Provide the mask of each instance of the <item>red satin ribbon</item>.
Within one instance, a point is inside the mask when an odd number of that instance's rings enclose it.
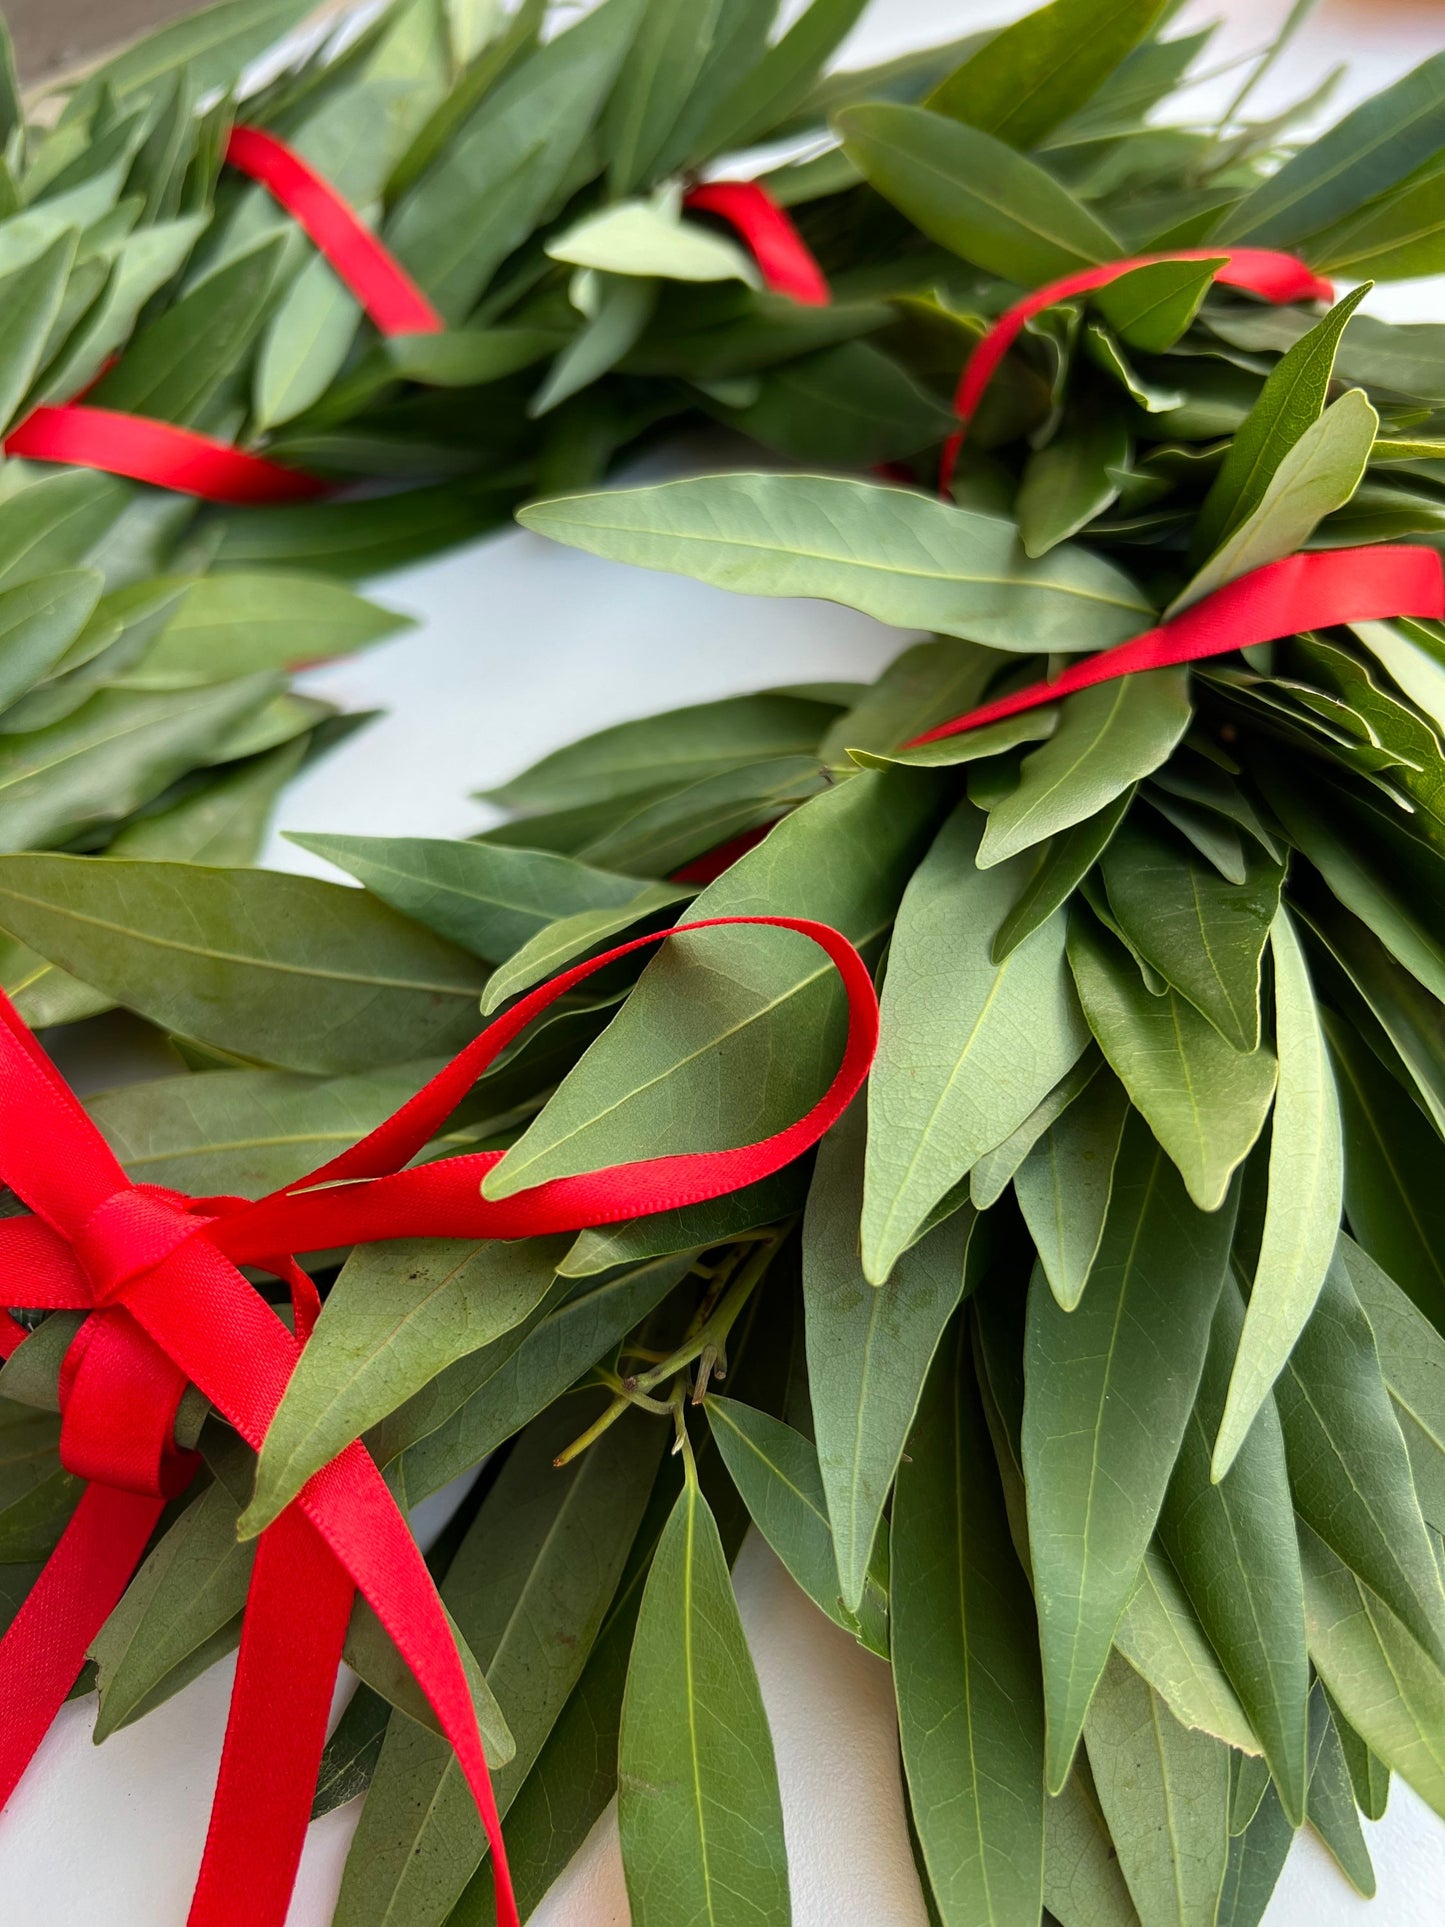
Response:
[[[67,1353],[61,1383],[61,1460],[89,1482],[62,1539],[0,1645],[0,1802],[9,1796],[79,1672],[88,1647],[127,1584],[168,1497],[185,1488],[197,1461],[174,1446],[174,1414],[190,1382],[254,1449],[259,1449],[318,1310],[314,1286],[285,1253],[408,1236],[514,1238],[616,1222],[712,1198],[778,1171],[817,1141],[862,1086],[877,1042],[877,1002],[865,963],[841,934],[812,920],[762,916],[709,919],[679,929],[756,924],[800,933],[822,948],[843,979],[850,1014],[844,1057],[829,1089],[805,1116],[766,1140],[735,1149],[659,1157],[541,1184],[501,1202],[482,1197],[480,1183],[502,1154],[485,1152],[407,1168],[483,1072],[539,1013],[599,969],[676,931],[635,938],[524,996],[381,1126],[326,1165],[263,1199],[201,1198],[128,1182],[120,1163],[8,1001],[0,996],[0,1174],[35,1214],[0,1221],[0,1272],[8,1302],[31,1308],[81,1308],[90,1313]],[[375,1464],[358,1440],[315,1476],[259,1540],[210,1830],[191,1913],[191,1927],[282,1927],[309,1814],[334,1680],[355,1590],[367,1597],[418,1681],[456,1753],[492,1847],[500,1927],[518,1923],[497,1812],[464,1671],[425,1563]],[[297,1315],[295,1336],[236,1267],[259,1264],[289,1282]]]
[[[949,495],[957,462],[970,422],[996,370],[1029,319],[1053,305],[1107,285],[1138,267],[1166,262],[1223,259],[1213,278],[1223,285],[1240,288],[1274,304],[1313,299],[1332,301],[1334,288],[1293,255],[1272,250],[1245,248],[1199,248],[1136,256],[1082,270],[1051,283],[1026,296],[996,320],[973,349],[961,375],[954,398],[954,409],[962,425],[945,445],[940,466],[940,491]]]
[[[327,181],[317,174],[301,156],[275,135],[255,127],[235,126],[230,135],[225,157],[228,164],[261,185],[298,222],[383,336],[444,332],[443,317],[375,234]]]
[[[980,706],[913,739],[906,747],[915,747],[958,734],[1046,705],[1077,691],[1119,677],[1224,654],[1301,632],[1342,624],[1404,616],[1445,620],[1445,570],[1436,551],[1413,545],[1378,545],[1294,555],[1258,568],[1206,596],[1173,619],[1097,655],[1074,662],[1052,680],[1039,682]]]
[[[721,181],[697,185],[685,195],[684,204],[689,209],[713,214],[733,227],[752,253],[765,282],[772,291],[787,295],[803,305],[828,306],[832,298],[827,278],[788,214],[757,181]]]
[[[189,429],[77,402],[37,407],[3,442],[6,453],[39,461],[90,468],[230,506],[310,500],[328,492],[328,483]],[[385,336],[443,331],[443,319],[406,272],[342,197],[280,138],[256,128],[232,128],[226,162],[265,188],[305,231],[379,331]]]

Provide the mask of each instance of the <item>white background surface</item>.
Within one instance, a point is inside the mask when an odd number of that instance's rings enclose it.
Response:
[[[632,572],[513,532],[385,581],[380,598],[419,617],[422,627],[367,655],[310,675],[309,686],[354,708],[385,707],[387,716],[291,788],[280,814],[283,827],[385,834],[467,834],[488,819],[467,793],[499,781],[557,744],[614,720],[780,681],[871,676],[895,653],[900,638],[863,617],[824,605],[744,602],[676,578]],[[204,1836],[233,1668],[223,1663],[146,1720],[93,1748],[93,1700],[66,1707],[0,1822],[0,1918],[7,1927],[181,1927]],[[888,1675],[801,1596],[754,1534],[738,1563],[735,1580],[777,1746],[797,1927],[926,1927],[905,1834]],[[1358,1900],[1311,1837],[1301,1835],[1268,1913],[1266,1927],[1437,1927],[1445,1910],[1445,1827],[1398,1781],[1385,1819],[1368,1831],[1381,1891],[1373,1907]],[[1260,102],[1303,92],[1337,59],[1352,63],[1345,99],[1371,91],[1440,45],[1439,16],[1424,4],[1397,10],[1377,4],[1324,12]],[[628,1915],[610,1810],[535,1917],[538,1927],[623,1927]],[[1023,4],[967,4],[967,0],[878,0],[849,52],[861,60],[1014,16]],[[357,1810],[353,1804],[311,1828],[290,1927],[327,1927]],[[1227,53],[1266,39],[1285,0],[1187,9],[1186,22],[1235,14],[1222,43]],[[1442,313],[1438,289],[1417,283],[1371,299],[1374,310],[1412,318]],[[324,868],[277,837],[265,860],[292,868]]]

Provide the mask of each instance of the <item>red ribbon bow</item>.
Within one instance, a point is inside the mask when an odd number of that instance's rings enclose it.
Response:
[[[807,1115],[767,1140],[735,1149],[661,1157],[541,1184],[501,1202],[482,1198],[480,1182],[502,1154],[487,1151],[406,1169],[483,1072],[540,1011],[607,964],[677,932],[643,936],[575,967],[518,1001],[382,1125],[341,1156],[263,1199],[197,1198],[130,1182],[103,1138],[9,1002],[0,996],[0,1174],[35,1214],[0,1222],[0,1270],[9,1302],[29,1308],[81,1308],[89,1313],[66,1355],[61,1378],[61,1461],[89,1483],[53,1555],[0,1645],[0,1802],[9,1796],[81,1669],[87,1649],[135,1571],[167,1498],[185,1489],[199,1461],[174,1445],[174,1419],[185,1387],[193,1383],[253,1449],[259,1449],[320,1307],[314,1286],[289,1253],[402,1237],[520,1237],[615,1222],[716,1197],[771,1174],[812,1146],[847,1106],[866,1076],[877,1038],[877,1002],[868,971],[848,940],[817,921],[756,916],[709,919],[678,930],[752,923],[800,933],[822,948],[842,978],[850,1014],[844,1057],[829,1089]],[[500,1927],[518,1922],[497,1812],[465,1674],[427,1567],[373,1460],[358,1440],[318,1473],[259,1539],[215,1800],[190,1927],[282,1927],[303,1843],[347,1621],[358,1588],[372,1606],[418,1681],[456,1753],[491,1843]],[[258,1264],[289,1283],[296,1315],[295,1336],[237,1268]],[[0,1317],[0,1349],[12,1352],[24,1334]]]

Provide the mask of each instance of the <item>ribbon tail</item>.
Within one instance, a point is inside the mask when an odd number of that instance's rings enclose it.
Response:
[[[87,1487],[65,1531],[25,1603],[0,1642],[0,1805],[7,1801],[74,1684],[90,1646],[131,1579],[162,1510],[164,1500],[94,1483]]]
[[[357,1441],[308,1481],[297,1501],[373,1608],[433,1708],[474,1798],[490,1847],[494,1872],[498,1927],[520,1927],[498,1812],[466,1675],[434,1583],[416,1543],[372,1459]]]
[[[319,1533],[293,1504],[260,1537],[243,1626],[237,1671],[205,1851],[188,1921],[190,1927],[284,1927],[310,1813],[355,1586]]]

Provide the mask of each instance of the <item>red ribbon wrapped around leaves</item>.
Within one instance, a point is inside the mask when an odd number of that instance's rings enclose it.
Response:
[[[0,1800],[7,1799],[79,1673],[89,1646],[130,1580],[167,1500],[185,1489],[199,1461],[176,1447],[173,1428],[182,1393],[192,1383],[253,1449],[259,1448],[320,1308],[314,1285],[289,1254],[375,1240],[424,1236],[514,1238],[612,1223],[713,1198],[766,1177],[810,1148],[843,1111],[865,1079],[877,1039],[877,1003],[869,973],[850,942],[810,919],[723,917],[681,926],[760,925],[798,933],[822,948],[842,978],[850,1016],[844,1056],[830,1088],[807,1115],[767,1140],[732,1150],[665,1156],[544,1183],[500,1202],[483,1198],[480,1183],[502,1154],[484,1152],[406,1168],[502,1050],[558,997],[613,961],[678,932],[645,935],[575,967],[519,1000],[379,1128],[319,1169],[260,1200],[194,1197],[129,1181],[102,1136],[7,1000],[0,996],[0,1176],[35,1214],[0,1221],[0,1270],[7,1302],[27,1308],[77,1308],[89,1313],[67,1351],[60,1382],[62,1463],[89,1483],[56,1550],[0,1645]],[[215,1801],[190,1927],[283,1927],[303,1841],[354,1592],[368,1599],[418,1681],[455,1751],[491,1843],[500,1927],[518,1921],[500,1828],[466,1677],[427,1567],[374,1462],[358,1440],[314,1476],[258,1542]],[[288,1282],[295,1312],[294,1336],[237,1266],[260,1266]],[[14,1351],[24,1333],[0,1315],[0,1351]]]

